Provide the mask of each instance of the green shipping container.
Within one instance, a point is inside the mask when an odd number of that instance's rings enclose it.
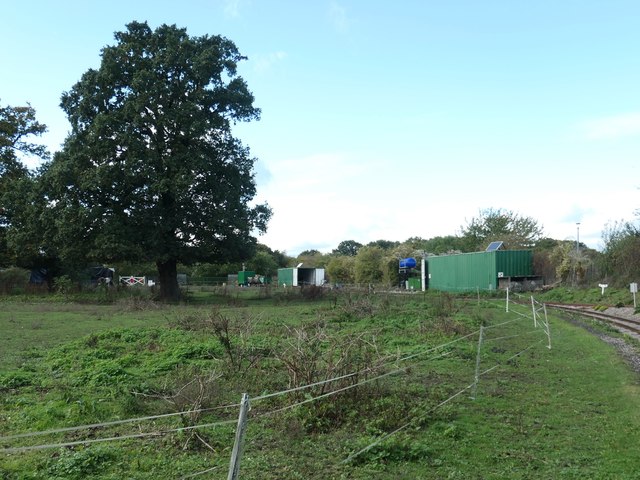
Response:
[[[278,286],[294,286],[294,268],[279,268],[277,274],[278,282]],[[297,271],[296,273],[296,281],[297,279]]]
[[[238,273],[238,285],[248,285],[250,281],[250,278],[255,276],[257,274],[253,271],[241,271],[239,272]]]
[[[452,255],[428,257],[428,287],[435,290],[452,291],[493,290],[497,288],[501,278],[522,277],[528,277],[533,276],[533,256],[531,250],[502,250],[490,252],[480,252]]]

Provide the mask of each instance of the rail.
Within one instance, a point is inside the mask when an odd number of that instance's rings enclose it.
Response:
[[[613,326],[624,333],[631,333],[636,335],[640,335],[640,316],[636,319],[625,316],[616,315],[600,311],[594,310],[593,305],[575,304],[572,305],[568,304],[547,303],[547,307],[588,317],[604,322]]]

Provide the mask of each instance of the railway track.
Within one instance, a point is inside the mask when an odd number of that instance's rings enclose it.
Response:
[[[575,305],[547,303],[547,307],[563,311],[577,314],[598,320],[609,324],[624,333],[627,333],[640,340],[640,316],[636,319],[629,315],[617,315],[593,310],[593,305]]]

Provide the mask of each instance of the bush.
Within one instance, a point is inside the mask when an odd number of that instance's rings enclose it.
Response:
[[[62,275],[54,279],[54,288],[57,294],[66,295],[71,294],[74,287],[73,283],[71,279],[68,275]]]
[[[27,372],[17,371],[15,372],[10,372],[0,376],[0,389],[12,389],[20,387],[27,386],[32,384],[34,378],[32,373]]]
[[[323,299],[325,296],[325,289],[322,287],[314,285],[306,286],[301,287],[300,291],[300,295],[306,300],[311,301],[315,301]]]
[[[0,272],[0,291],[4,294],[19,294],[24,292],[29,282],[29,272],[26,270],[18,268],[10,268]]]
[[[113,461],[116,458],[114,452],[106,447],[95,447],[71,451],[62,451],[59,457],[51,462],[47,470],[47,478],[56,479],[84,479],[92,474],[96,473],[107,464]]]

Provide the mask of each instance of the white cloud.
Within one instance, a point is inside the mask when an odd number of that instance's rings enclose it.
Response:
[[[336,247],[340,241],[350,238],[359,239],[358,233],[370,229],[379,215],[374,202],[370,202],[360,189],[367,183],[363,179],[369,169],[355,159],[340,153],[322,153],[296,158],[267,162],[272,176],[272,181],[259,189],[259,196],[267,201],[273,209],[274,215],[269,225],[267,234],[259,240],[273,248],[296,254],[301,250],[308,248],[317,248],[321,250],[329,250]]]
[[[341,5],[336,1],[332,1],[329,8],[329,16],[334,26],[339,32],[344,33],[349,30],[350,23],[347,14],[346,8]]]
[[[276,64],[284,60],[287,56],[286,52],[279,51],[277,52],[273,52],[266,54],[258,54],[253,56],[254,70],[259,73],[264,73],[268,71]]]
[[[581,124],[579,128],[583,136],[591,140],[596,140],[611,139],[630,136],[640,136],[640,113],[636,112],[600,118],[586,121]]]
[[[240,10],[241,6],[245,3],[243,0],[224,0],[224,12],[227,16],[232,18],[236,18],[240,16]]]

